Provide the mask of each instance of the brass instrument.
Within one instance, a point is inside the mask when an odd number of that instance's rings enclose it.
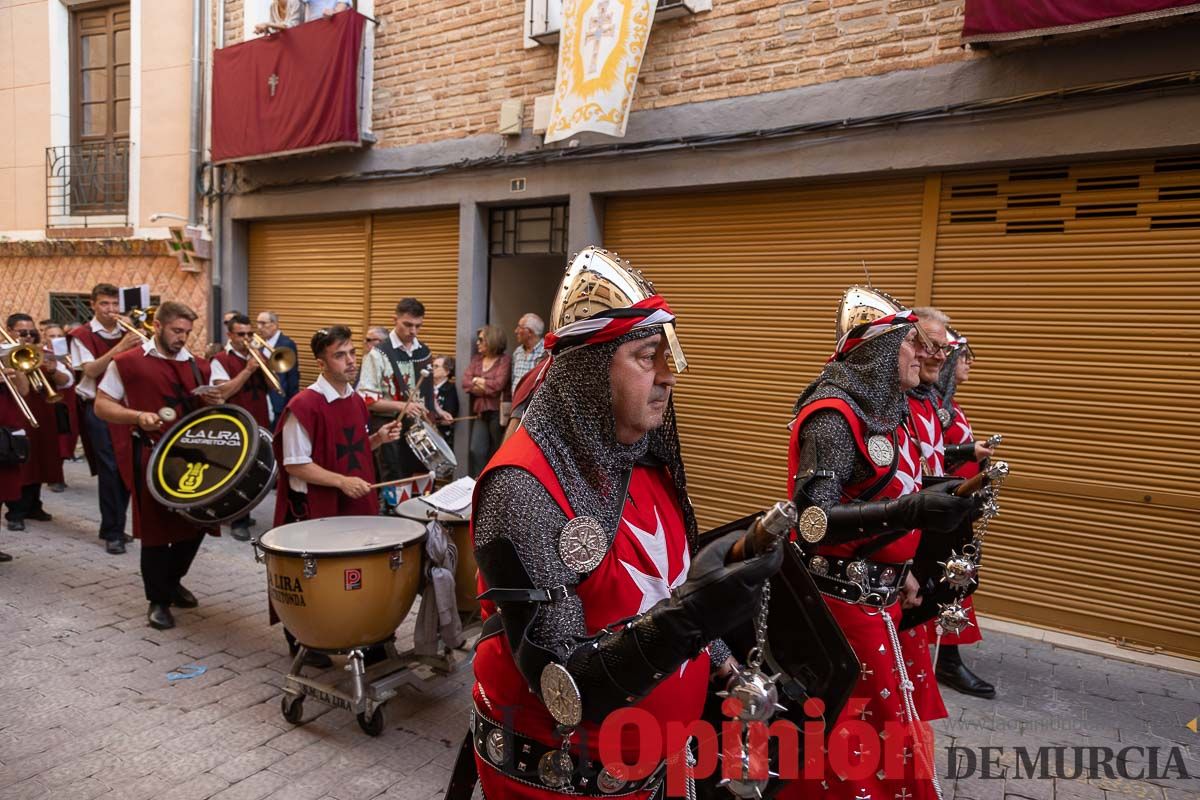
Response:
[[[149,342],[154,332],[153,325],[157,307],[152,306],[146,309],[133,309],[128,312],[129,320],[117,315],[117,323],[125,330],[135,334],[145,342]]]
[[[13,345],[13,349],[8,349],[3,355],[3,364],[26,374],[32,388],[45,394],[46,401],[52,403],[61,401],[63,397],[53,388],[53,380],[43,375],[40,370],[43,359],[41,350],[38,346],[21,344],[6,331],[0,330],[8,344]]]
[[[296,365],[296,353],[289,348],[281,347],[272,348],[255,332],[249,352],[259,365],[265,377],[275,392],[283,394],[282,387],[276,375],[287,373]],[[271,350],[265,360],[261,350]]]
[[[2,345],[0,349],[0,377],[18,405],[24,417],[33,428],[39,428],[38,423],[24,398],[17,390],[3,368],[8,365],[11,354],[23,346],[17,345]]]

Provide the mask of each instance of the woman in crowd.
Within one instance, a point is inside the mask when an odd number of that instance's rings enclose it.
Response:
[[[471,413],[477,417],[471,424],[469,452],[469,474],[473,477],[478,476],[500,444],[503,433],[499,416],[502,393],[508,384],[511,372],[511,357],[505,354],[507,339],[503,330],[497,325],[488,325],[479,329],[475,340],[476,352],[462,378],[463,389],[471,396]]]

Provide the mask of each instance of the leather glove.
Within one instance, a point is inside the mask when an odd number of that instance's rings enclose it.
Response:
[[[889,521],[899,521],[905,528],[915,528],[934,533],[948,533],[956,531],[969,520],[976,509],[977,503],[974,498],[959,498],[952,493],[964,481],[960,480],[947,480],[925,488],[920,491],[887,502]]]
[[[744,531],[734,531],[709,544],[700,551],[692,562],[687,579],[675,592],[673,599],[699,629],[705,641],[719,638],[748,620],[757,610],[762,586],[781,566],[783,559],[783,547],[777,546],[762,555],[726,565],[726,559],[733,545],[744,535]]]

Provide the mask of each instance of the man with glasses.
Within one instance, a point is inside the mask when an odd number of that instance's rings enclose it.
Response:
[[[263,351],[264,356],[269,356],[270,351],[278,347],[286,347],[297,353],[296,343],[280,330],[278,316],[274,311],[267,310],[259,313],[256,319],[258,333],[268,347]],[[297,358],[293,367],[285,373],[280,374],[278,378],[283,391],[282,395],[272,390],[269,395],[269,403],[272,423],[279,417],[288,401],[300,391],[300,382],[299,359]]]
[[[268,399],[270,388],[257,361],[251,355],[253,332],[249,318],[237,311],[225,321],[229,339],[224,350],[214,355],[211,361],[211,384],[219,387],[222,400],[246,409],[261,428],[271,429]],[[250,529],[255,523],[248,510],[246,514],[231,523],[231,534],[238,541],[247,541],[250,537]]]

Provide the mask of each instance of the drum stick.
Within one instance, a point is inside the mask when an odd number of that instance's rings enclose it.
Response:
[[[454,417],[451,421],[451,423],[461,421],[465,421],[477,419],[479,415],[472,415],[466,416]]]
[[[376,489],[399,485],[407,483],[411,483],[434,478],[434,472],[423,474],[395,480],[376,483],[370,485],[369,489]]]

